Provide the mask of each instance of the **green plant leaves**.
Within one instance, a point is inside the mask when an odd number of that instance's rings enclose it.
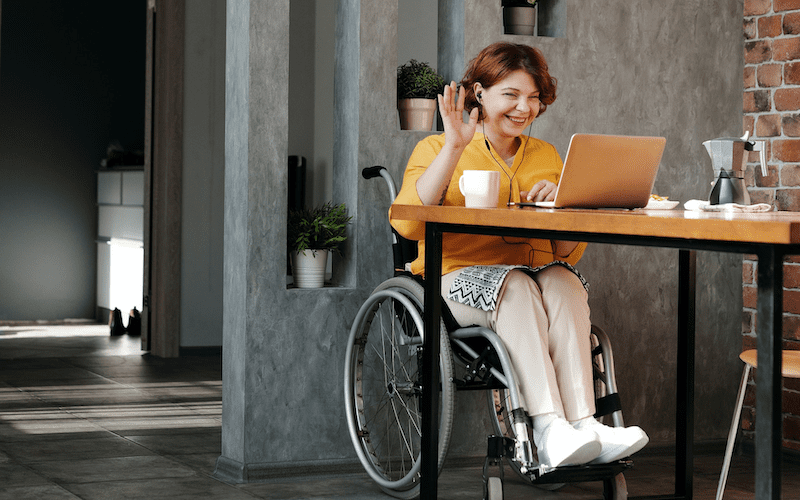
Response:
[[[289,250],[300,252],[309,249],[331,250],[341,254],[340,246],[347,239],[346,232],[347,226],[352,219],[347,213],[346,204],[335,205],[329,202],[321,206],[310,209],[289,210],[287,231]]]
[[[398,67],[397,74],[397,83],[398,99],[413,98],[420,98],[435,99],[438,94],[442,93],[445,85],[444,79],[432,68],[426,63],[417,61],[413,59],[404,65]]]

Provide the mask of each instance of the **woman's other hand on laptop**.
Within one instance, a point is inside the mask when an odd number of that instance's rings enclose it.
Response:
[[[556,183],[546,180],[540,180],[528,191],[521,191],[520,194],[521,198],[530,202],[553,201],[555,198],[557,187]]]

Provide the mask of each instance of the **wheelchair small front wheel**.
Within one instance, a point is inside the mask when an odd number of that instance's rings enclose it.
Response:
[[[487,484],[487,496],[488,500],[503,500],[503,485],[502,480],[498,477],[489,477]]]
[[[421,313],[424,291],[421,286],[410,278],[396,277],[381,284],[361,307],[352,326],[347,347],[344,381],[348,429],[358,457],[370,477],[387,493],[398,498],[411,499],[419,494],[419,474],[421,466],[421,422],[420,403],[421,395],[422,317]],[[448,448],[452,425],[454,400],[452,353],[447,332],[442,323],[440,334],[440,412],[439,416],[438,465],[440,471]]]

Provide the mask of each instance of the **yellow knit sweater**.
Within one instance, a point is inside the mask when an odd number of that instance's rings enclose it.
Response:
[[[562,162],[555,148],[547,142],[521,135],[521,144],[510,170],[494,149],[490,153],[485,144],[483,134],[477,133],[461,156],[445,196],[444,205],[464,206],[465,200],[458,187],[458,181],[464,170],[493,170],[501,172],[498,206],[504,206],[508,200],[520,202],[520,190],[527,191],[538,181],[546,179],[557,184],[562,170]],[[550,240],[446,233],[443,238],[443,255],[442,270],[443,274],[473,265],[513,264],[535,267],[555,261]],[[417,144],[408,162],[401,189],[394,203],[409,205],[423,205],[416,191],[416,182],[444,146],[445,138],[442,134],[425,138]],[[424,275],[424,222],[394,220],[390,209],[390,219],[393,227],[405,238],[418,241],[419,257],[411,263],[411,272]],[[575,266],[587,246],[581,242],[569,256],[557,258]]]

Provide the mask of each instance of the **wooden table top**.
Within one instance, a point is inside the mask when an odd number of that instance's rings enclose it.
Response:
[[[517,228],[603,234],[661,237],[709,241],[722,241],[775,244],[800,244],[800,212],[779,211],[754,213],[720,212],[704,212],[677,210],[662,210],[552,209],[521,207],[482,209],[448,206],[416,206],[395,204],[392,208],[392,219],[492,227]]]

